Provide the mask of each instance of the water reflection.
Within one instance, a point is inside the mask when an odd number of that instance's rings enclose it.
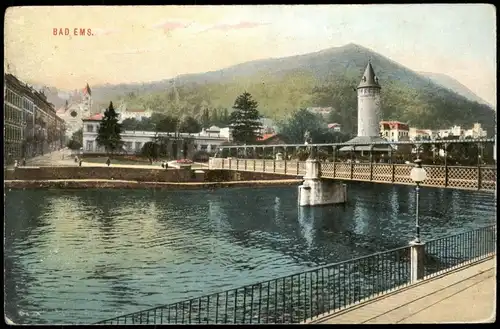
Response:
[[[222,189],[214,191],[157,191],[151,190],[11,191],[6,194],[5,215],[5,285],[6,311],[17,323],[90,323],[126,312],[130,312],[297,272],[312,266],[340,261],[407,244],[414,235],[414,189],[410,186],[395,186],[380,184],[353,184],[348,187],[349,202],[345,205],[305,208],[298,208],[296,187]],[[494,222],[494,198],[492,194],[422,188],[421,193],[421,223],[423,239],[430,239]]]

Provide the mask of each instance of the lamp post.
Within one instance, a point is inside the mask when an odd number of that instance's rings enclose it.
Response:
[[[415,167],[411,170],[410,174],[410,178],[416,183],[415,194],[416,192],[416,219],[415,217],[416,225],[416,237],[415,241],[416,243],[420,243],[420,238],[419,215],[419,197],[420,183],[424,181],[427,178],[425,169],[422,168],[421,159],[416,159],[415,162]]]

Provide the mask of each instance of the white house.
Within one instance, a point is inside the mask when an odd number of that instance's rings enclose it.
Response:
[[[158,133],[151,131],[122,131],[121,138],[124,143],[124,151],[132,153],[139,153],[145,143],[152,141],[155,136],[167,136],[185,138],[189,138],[193,139],[197,150],[202,150],[208,152],[215,152],[220,145],[225,142],[231,141],[231,136],[229,128],[219,128],[215,126],[196,134],[167,132]],[[100,121],[102,120],[103,114],[96,114],[83,120],[83,154],[101,153],[105,152],[104,148],[97,145],[96,138],[97,138]]]

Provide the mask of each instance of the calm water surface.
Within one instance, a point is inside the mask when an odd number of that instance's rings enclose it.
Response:
[[[310,267],[326,264],[405,245],[414,237],[414,195],[411,187],[360,183],[348,185],[349,201],[348,205],[311,208],[297,208],[297,187],[219,189],[215,191],[93,190],[7,190],[5,200],[5,282],[6,314],[17,323],[92,323],[118,315],[199,296],[302,271]],[[423,238],[427,240],[491,224],[496,220],[494,194],[474,192],[423,188],[421,194],[421,227]]]

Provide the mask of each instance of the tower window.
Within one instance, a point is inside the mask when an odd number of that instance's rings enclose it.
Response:
[[[364,77],[362,78],[363,82],[366,82],[366,76],[362,76]]]

